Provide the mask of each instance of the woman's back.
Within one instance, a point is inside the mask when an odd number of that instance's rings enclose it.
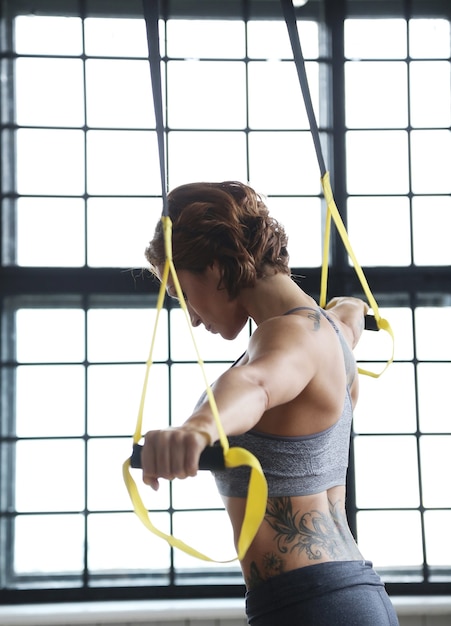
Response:
[[[285,405],[275,407],[266,413],[251,432],[230,437],[230,444],[247,448],[259,458],[268,482],[269,497],[265,519],[242,564],[244,576],[249,590],[268,578],[287,571],[321,562],[362,559],[347,525],[345,510],[345,486],[352,412],[352,405],[349,388],[355,376],[355,361],[349,358],[350,349],[340,333],[337,325],[320,309],[306,306],[293,308],[285,314],[299,318],[301,342],[305,332],[312,333],[317,346],[319,365],[317,372],[303,392]],[[216,480],[238,537],[244,510],[248,473],[245,467],[216,473]],[[234,366],[246,364],[246,356]],[[291,324],[285,316],[278,322]]]

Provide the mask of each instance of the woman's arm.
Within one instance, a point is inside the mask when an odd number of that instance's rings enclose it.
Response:
[[[230,369],[220,376],[213,386],[214,397],[226,435],[238,434],[252,429],[267,410],[290,401],[299,395],[315,374],[319,361],[319,351],[311,320],[294,316],[271,319],[259,326],[250,340],[247,363]],[[205,399],[181,427],[147,432],[142,455],[143,477],[145,482],[154,488],[158,488],[158,478],[182,478],[196,474],[200,455],[206,444],[218,440],[218,432],[208,399]]]
[[[358,342],[364,329],[364,319],[369,309],[368,304],[359,298],[349,297],[335,297],[328,302],[325,309],[333,313],[343,325],[342,330],[346,337],[352,349],[354,349]]]

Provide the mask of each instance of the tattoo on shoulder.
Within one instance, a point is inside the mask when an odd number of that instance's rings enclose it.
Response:
[[[320,327],[321,315],[319,311],[312,311],[310,312],[309,312],[307,317],[313,321],[314,323],[313,329],[314,331],[318,331]]]
[[[333,516],[314,509],[301,515],[299,511],[293,513],[292,502],[289,497],[281,497],[268,500],[265,520],[275,532],[275,537],[279,551],[283,554],[291,553],[296,550],[299,554],[304,552],[310,560],[318,560],[325,557],[339,559],[343,557],[344,548],[341,534],[337,527]],[[335,515],[339,509],[334,505]]]

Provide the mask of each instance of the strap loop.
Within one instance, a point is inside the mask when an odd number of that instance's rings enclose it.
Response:
[[[173,547],[201,560],[223,563],[228,563],[238,559],[243,559],[259,528],[265,514],[267,498],[267,484],[260,464],[257,458],[245,449],[236,447],[230,448],[229,443],[220,419],[214,396],[206,376],[204,364],[201,358],[194,336],[187,307],[172,258],[171,238],[172,234],[172,224],[169,217],[163,215],[162,218],[166,258],[157,301],[157,313],[149,355],[146,365],[145,375],[135,432],[133,438],[133,443],[138,444],[142,437],[143,414],[149,379],[149,375],[153,360],[153,353],[160,314],[163,305],[168,279],[170,274],[185,318],[203,377],[206,392],[219,435],[219,440],[224,456],[224,463],[226,468],[233,468],[244,465],[249,466],[251,470],[244,518],[237,546],[237,555],[231,559],[224,561],[218,561],[191,547],[182,541],[171,535],[166,534],[154,526],[144,505],[130,471],[131,464],[129,458],[123,463],[123,478],[134,508],[135,512],[141,521],[150,531],[166,541]]]
[[[332,217],[348,254],[353,263],[354,267],[370,306],[374,314],[378,329],[386,331],[390,336],[392,340],[392,350],[391,355],[380,373],[376,373],[359,367],[358,370],[360,374],[367,375],[374,378],[379,378],[394,360],[394,334],[388,321],[381,317],[377,303],[371,291],[366,278],[352,248],[343,222],[334,200],[330,182],[329,172],[326,172],[321,181],[322,186],[327,207],[326,222],[323,250],[323,260],[321,276],[320,303],[320,307],[325,307],[327,295],[328,264],[327,259],[329,251],[330,241],[331,219]]]
[[[157,301],[157,313],[151,343],[149,356],[146,365],[144,381],[133,440],[135,447],[142,437],[143,414],[159,319],[163,305],[169,274],[172,279],[180,305],[183,311],[201,370],[207,396],[217,429],[226,467],[236,467],[240,465],[247,465],[251,467],[251,474],[244,518],[238,542],[237,556],[227,562],[244,558],[246,551],[253,540],[264,517],[267,499],[267,484],[259,461],[251,454],[244,450],[230,447],[220,419],[213,393],[207,379],[203,362],[196,344],[187,308],[173,261],[172,248],[172,223],[169,216],[166,183],[164,129],[162,99],[158,21],[159,21],[159,0],[143,0],[143,6],[146,28],[158,143],[163,207],[162,218],[166,260]],[[131,462],[128,458],[123,465],[123,477],[135,511],[141,521],[151,532],[164,539],[172,546],[200,559],[210,561],[215,560],[192,548],[180,540],[157,529],[150,520],[130,471]]]
[[[392,339],[392,353],[383,370],[378,374],[359,368],[359,373],[378,378],[394,360],[394,334],[387,320],[382,320],[379,311],[377,303],[371,291],[362,269],[359,264],[351,247],[347,233],[341,217],[334,200],[331,186],[329,173],[326,168],[321,145],[319,131],[314,111],[305,67],[305,63],[296,22],[296,16],[292,0],[280,0],[290,40],[295,64],[302,93],[320,171],[322,186],[327,209],[326,216],[321,275],[320,298],[319,306],[324,307],[327,299],[327,287],[331,221],[333,219],[350,258],[352,259],[354,267],[370,306],[374,314],[378,328],[387,331]]]

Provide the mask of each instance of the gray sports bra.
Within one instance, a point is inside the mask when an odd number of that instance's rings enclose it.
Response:
[[[347,385],[344,391],[344,404],[341,416],[335,424],[326,430],[308,436],[286,437],[252,431],[236,436],[229,436],[230,447],[235,446],[246,448],[259,459],[268,484],[268,497],[312,495],[324,491],[334,486],[345,484],[348,464],[350,433],[352,418],[352,406],[349,389],[355,374],[355,363],[350,349],[337,326],[324,310],[307,307],[298,307],[285,313],[290,314],[300,310],[311,310],[317,315],[323,315],[333,326],[340,340],[344,352],[347,380]],[[247,493],[250,469],[245,466],[233,469],[213,472],[220,495],[234,497],[246,497]]]

